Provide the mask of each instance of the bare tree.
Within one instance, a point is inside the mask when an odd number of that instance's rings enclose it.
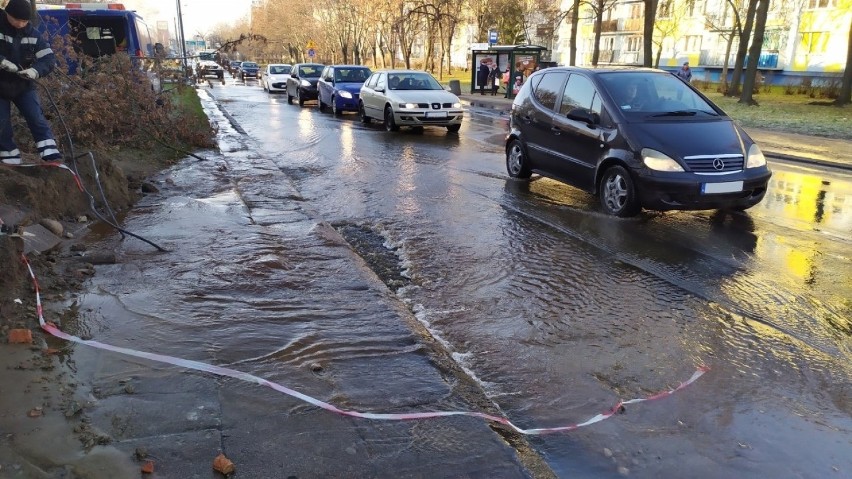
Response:
[[[707,29],[711,31],[717,31],[726,42],[726,48],[723,60],[722,70],[720,76],[720,90],[723,94],[727,94],[729,87],[727,79],[728,75],[730,58],[733,42],[735,38],[741,35],[742,31],[742,26],[740,10],[744,7],[743,0],[726,0],[723,11],[717,14],[713,13],[709,13],[705,14],[705,24]],[[729,13],[733,18],[729,21]]]
[[[654,28],[658,4],[658,0],[644,0],[643,34],[643,66],[648,67],[654,66],[653,55],[653,44]]]
[[[600,42],[602,30],[604,14],[616,4],[618,0],[592,0],[588,4],[593,13],[594,19],[594,38],[592,59],[591,62],[593,66],[597,66],[600,55]]]
[[[739,96],[739,87],[745,58],[754,22],[757,5],[759,0],[748,0],[748,5],[744,24],[740,36],[739,42],[731,84],[727,92],[727,96]]]
[[[761,0],[756,10],[754,34],[751,46],[749,52],[748,64],[743,83],[743,90],[739,102],[751,105],[759,105],[753,98],[754,89],[756,82],[757,70],[758,64],[764,41],[765,28],[767,19],[770,0]]]
[[[839,95],[835,102],[836,106],[843,106],[852,103],[852,24],[850,24],[848,43],[847,56],[846,64]]]
[[[576,65],[577,44],[577,40],[579,21],[580,0],[575,0],[571,9],[571,31],[569,41],[569,65],[573,66]]]
[[[652,42],[658,46],[656,57],[651,67],[657,67],[659,65],[666,39],[671,38],[672,42],[675,46],[672,51],[672,57],[677,57],[677,50],[676,46],[678,41],[682,36],[682,27],[683,21],[687,16],[688,5],[684,2],[676,2],[673,0],[663,0],[663,4],[658,4],[658,13],[661,17],[655,23],[654,27],[657,35]]]

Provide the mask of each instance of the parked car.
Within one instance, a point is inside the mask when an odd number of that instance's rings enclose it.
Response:
[[[195,64],[196,75],[199,80],[202,80],[208,76],[214,76],[220,80],[224,80],[224,70],[216,61],[217,52],[214,50],[203,50],[198,53],[198,58]]]
[[[239,68],[242,62],[240,61],[233,60],[229,62],[228,69],[229,73],[234,77],[238,77],[237,76],[239,72]]]
[[[257,63],[248,61],[243,61],[239,68],[239,76],[241,80],[245,81],[246,78],[253,78],[257,79],[259,74],[260,67]]]
[[[413,70],[388,70],[373,73],[360,90],[359,112],[363,123],[370,123],[372,119],[383,119],[386,131],[396,131],[402,126],[409,126],[419,128],[426,126],[442,126],[447,128],[449,132],[458,132],[462,126],[463,110],[459,97],[445,89],[429,72]]]
[[[533,73],[523,85],[513,103],[505,149],[508,174],[515,178],[529,178],[533,171],[597,195],[605,212],[617,216],[633,216],[642,209],[667,210],[726,209],[744,210],[758,204],[764,197],[771,174],[760,148],[737,124],[698,90],[667,72],[642,68],[588,69],[569,67],[555,67]]]
[[[353,65],[330,65],[325,67],[317,83],[318,93],[318,105],[320,111],[324,111],[329,105],[335,117],[345,111],[358,111],[358,102],[362,85],[372,73],[368,67]]]
[[[290,77],[287,81],[287,99],[289,104],[293,103],[294,99],[298,102],[299,106],[303,106],[306,101],[317,100],[317,83],[325,65],[313,63],[302,63],[295,64],[291,70]]]
[[[270,64],[266,66],[261,75],[261,81],[264,91],[271,93],[278,91],[285,91],[287,79],[289,76],[292,66],[288,64]]]

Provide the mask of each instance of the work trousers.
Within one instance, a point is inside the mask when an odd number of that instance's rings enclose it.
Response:
[[[37,93],[34,89],[28,89],[12,100],[0,98],[0,160],[20,158],[20,152],[13,140],[13,131],[11,119],[11,104],[14,103],[26,121],[38,149],[41,159],[48,161],[62,158],[58,149],[49,124],[45,118],[40,105]]]

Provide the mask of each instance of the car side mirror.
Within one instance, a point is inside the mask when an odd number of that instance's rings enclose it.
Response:
[[[385,90],[385,88],[380,86],[378,86],[374,88],[374,91],[379,92],[384,92]]]
[[[298,75],[296,73],[292,73],[289,75],[293,78],[298,78]]]
[[[588,109],[582,108],[575,108],[570,110],[567,114],[567,118],[572,120],[584,122],[590,126],[594,126],[600,124],[600,115]]]

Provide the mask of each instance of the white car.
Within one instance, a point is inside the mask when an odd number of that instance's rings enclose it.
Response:
[[[449,132],[458,132],[462,126],[463,110],[459,97],[448,91],[428,72],[415,70],[384,70],[372,74],[360,89],[359,114],[363,123],[370,123],[372,119],[383,120],[386,131],[396,131],[402,126],[421,128],[425,126],[445,126]]]
[[[277,92],[286,91],[287,78],[290,76],[291,66],[290,64],[268,64],[261,74],[261,80],[264,90],[270,93]]]

